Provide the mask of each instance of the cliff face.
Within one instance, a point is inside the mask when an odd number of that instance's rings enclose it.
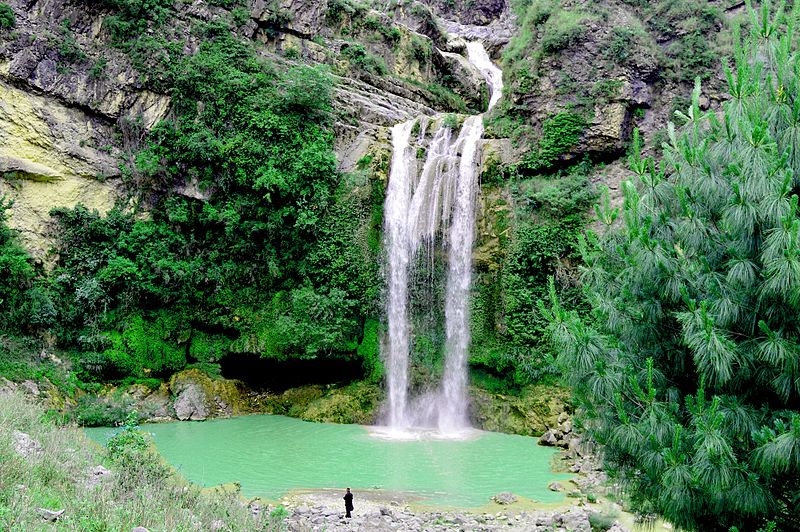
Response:
[[[208,1],[181,5],[167,32],[182,39],[189,54],[202,39],[192,27],[221,18],[236,18],[236,32],[255,42],[263,54],[294,62],[328,63],[336,72],[337,148],[341,168],[349,172],[365,154],[386,149],[387,127],[420,114],[476,109],[485,104],[481,77],[454,52],[462,52],[464,41],[454,35],[482,39],[507,69],[506,103],[492,116],[513,115],[521,118],[520,128],[509,129],[496,122],[490,132],[496,136],[534,139],[547,118],[565,110],[580,108],[589,120],[579,140],[563,157],[575,160],[584,152],[611,161],[622,151],[634,126],[651,133],[664,125],[676,98],[685,95],[687,79],[672,78],[665,65],[671,48],[694,29],[690,24],[667,29],[652,23],[661,2],[647,10],[622,1],[576,2],[519,1],[513,10],[505,0],[355,3],[350,1],[250,0],[229,11]],[[46,224],[50,208],[81,203],[104,212],[122,192],[119,169],[128,147],[169,112],[170,99],[123,50],[112,45],[111,30],[115,14],[102,3],[73,0],[11,0],[17,26],[0,32],[0,174],[0,192],[16,200],[10,223],[23,233],[26,246],[40,259],[48,247]],[[498,158],[510,163],[525,150],[526,141],[518,142],[513,151],[506,140],[495,145]],[[729,15],[736,12],[728,4],[713,2]],[[713,31],[721,28],[721,18],[708,24]]]
[[[170,99],[131,54],[112,44],[113,10],[103,8],[104,3],[69,0],[10,1],[17,25],[0,31],[0,193],[14,200],[9,223],[23,234],[24,245],[41,260],[51,245],[47,233],[48,212],[54,207],[70,207],[80,203],[105,213],[125,192],[120,171],[132,146],[169,111]],[[447,46],[428,8],[416,3],[387,10],[372,9],[356,4],[301,0],[252,0],[238,4],[234,12],[203,2],[181,5],[169,27],[161,30],[183,40],[186,54],[193,52],[201,38],[192,28],[216,19],[236,17],[237,32],[255,43],[262,53],[285,61],[329,64],[336,71],[337,147],[342,170],[351,170],[365,154],[387,140],[386,127],[412,117],[449,109],[448,104],[431,91],[431,84],[443,77],[460,93],[456,103],[481,106],[480,76],[460,62],[450,60],[433,45]],[[352,66],[365,56],[375,63]],[[357,47],[361,57],[346,52]]]

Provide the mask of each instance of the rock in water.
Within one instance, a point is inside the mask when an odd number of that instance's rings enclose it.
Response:
[[[548,489],[552,491],[557,492],[563,491],[563,487],[560,483],[556,482],[550,482],[552,483],[548,484]]]
[[[516,496],[509,492],[502,492],[492,497],[493,501],[499,504],[504,505],[512,504],[518,500]]]
[[[539,442],[540,445],[550,446],[554,446],[557,444],[558,440],[554,430],[551,429],[547,431],[540,437]]]

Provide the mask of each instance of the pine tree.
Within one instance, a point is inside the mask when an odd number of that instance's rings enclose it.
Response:
[[[739,45],[726,71],[730,97],[719,116],[699,109],[699,81],[679,131],[671,124],[660,164],[642,156],[638,134],[630,161],[634,179],[624,184],[624,203],[620,209],[597,205],[599,219],[611,226],[620,215],[619,226],[610,227],[601,238],[589,232],[584,241],[584,287],[594,309],[588,320],[561,308],[551,288],[552,308],[547,311],[562,367],[579,400],[584,429],[602,445],[606,468],[625,488],[636,509],[657,513],[681,528],[705,530],[777,528],[800,531],[800,231],[800,93],[800,62],[795,31],[798,10],[772,9],[767,1],[757,11],[750,7],[752,34]]]

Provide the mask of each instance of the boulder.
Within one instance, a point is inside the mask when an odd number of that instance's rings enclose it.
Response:
[[[589,520],[589,514],[587,510],[579,507],[573,507],[568,511],[555,517],[560,523],[563,528],[572,532],[591,532],[592,529]]]
[[[86,484],[88,488],[92,488],[96,486],[101,484],[112,476],[112,472],[106,468],[101,465],[96,465],[88,470],[89,478]]]
[[[328,0],[251,0],[251,15],[253,19],[270,26],[276,25],[280,28],[294,32],[305,38],[310,38],[317,34],[325,17],[328,5]]]
[[[25,458],[36,457],[41,456],[43,449],[40,443],[25,433],[15,430],[12,434],[14,449],[16,453]]]
[[[64,509],[56,511],[51,510],[43,508],[38,508],[37,512],[41,517],[47,521],[54,522],[58,521],[65,513]]]
[[[10,395],[17,390],[17,385],[14,383],[3,377],[0,377],[0,396]]]
[[[437,56],[435,60],[440,66],[440,70],[447,75],[451,76],[457,83],[456,91],[468,102],[480,103],[482,99],[484,104],[488,102],[488,99],[481,97],[487,95],[486,81],[481,73],[465,56],[458,53],[452,53],[443,51],[436,49]]]
[[[28,393],[37,398],[40,394],[40,390],[38,385],[34,382],[30,380],[25,380],[27,381],[22,382],[20,386]]]
[[[551,427],[557,426],[557,416],[569,408],[569,393],[566,389],[550,386],[534,385],[527,387],[518,395],[493,394],[475,387],[471,387],[471,412],[474,425],[485,430],[532,436],[542,435]]]
[[[492,497],[493,501],[499,504],[504,505],[512,504],[518,500],[516,496],[509,492],[502,492]]]
[[[167,393],[171,393],[173,398],[172,407],[177,418],[181,420],[202,420],[212,417],[227,417],[233,415],[240,415],[252,412],[252,405],[239,381],[224,379],[213,379],[198,369],[188,369],[173,375],[167,386],[169,392],[160,389],[151,395],[152,406],[159,407]]]
[[[548,484],[548,488],[550,491],[559,492],[563,491],[563,487],[560,483],[556,482],[552,482]]]
[[[603,106],[598,105],[595,109],[595,116],[592,124],[588,129],[585,135],[585,144],[588,151],[613,154],[623,150],[631,130],[631,116],[626,102],[613,102]]]
[[[204,420],[208,417],[207,399],[204,391],[200,385],[196,383],[189,383],[181,387],[173,404],[173,408],[178,419],[183,420],[193,420],[197,421]]]
[[[558,438],[554,429],[548,429],[539,439],[539,444],[546,446],[556,446],[558,442]]]

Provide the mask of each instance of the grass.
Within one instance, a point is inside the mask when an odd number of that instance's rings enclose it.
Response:
[[[73,426],[58,426],[44,418],[42,410],[19,394],[0,396],[0,530],[71,530],[94,531],[129,530],[140,525],[151,530],[284,530],[284,524],[281,515],[269,516],[265,511],[254,515],[235,490],[203,490],[183,480],[171,467],[167,466],[153,449],[148,436],[134,427],[128,427],[108,444],[110,451],[90,442],[80,429]],[[24,432],[41,444],[42,452],[37,456],[22,457],[14,450],[14,431]],[[46,522],[38,513],[39,507],[54,511],[66,510],[57,523]],[[112,473],[103,480],[93,479],[91,469],[99,465],[107,467]]]

